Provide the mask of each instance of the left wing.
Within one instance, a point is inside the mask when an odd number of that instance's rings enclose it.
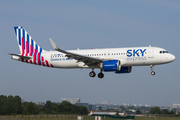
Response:
[[[77,60],[77,62],[83,62],[87,65],[98,64],[102,62],[104,60],[101,58],[97,58],[86,56],[82,56],[84,55],[74,53],[68,52],[57,47],[57,46],[50,37],[49,39],[52,45],[55,50],[60,52],[66,54],[66,56],[70,59],[71,58]]]

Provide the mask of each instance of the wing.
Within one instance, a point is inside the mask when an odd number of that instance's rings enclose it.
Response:
[[[80,54],[69,52],[68,52],[57,47],[57,46],[50,37],[49,39],[52,45],[55,50],[60,52],[66,54],[66,56],[70,59],[71,58],[77,60],[77,62],[83,62],[87,65],[98,64],[102,62],[104,60],[100,58],[88,57],[90,56],[84,56]]]

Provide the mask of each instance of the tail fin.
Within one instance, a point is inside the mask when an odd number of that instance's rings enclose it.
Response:
[[[34,64],[35,62],[35,65],[37,60],[38,64],[42,64],[40,63],[41,61],[41,54],[43,50],[32,38],[22,26],[16,26],[15,28],[14,26],[15,33],[17,37],[17,40],[19,47],[21,55],[22,56],[32,56],[33,58]],[[32,62],[32,61],[33,60],[29,61]],[[24,61],[23,59],[22,61]]]
[[[41,53],[42,51],[42,49],[32,38],[22,26],[16,26],[18,27],[14,27],[16,36],[17,36],[17,41],[19,46],[20,52],[22,55],[23,56],[32,56],[34,52],[38,52]]]

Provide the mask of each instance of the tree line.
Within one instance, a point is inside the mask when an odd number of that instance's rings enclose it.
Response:
[[[36,104],[32,102],[21,102],[21,98],[18,96],[8,96],[0,95],[0,115],[15,115],[20,114],[24,115],[39,114],[76,114],[87,115],[89,113],[87,107],[81,106],[77,106],[70,103],[71,102],[64,101],[59,104],[54,103],[50,101],[46,101],[46,104],[43,106],[39,106]]]
[[[150,111],[149,110],[149,114],[160,114],[169,115],[173,115],[179,117],[180,117],[180,111],[177,115],[176,112],[176,111],[177,110],[173,109],[170,111],[167,109],[162,109],[161,111],[159,107],[152,107]],[[140,110],[138,109],[136,112],[136,114],[142,114]]]

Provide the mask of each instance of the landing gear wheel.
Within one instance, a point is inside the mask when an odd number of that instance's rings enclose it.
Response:
[[[150,65],[151,70],[151,72],[152,70],[151,75],[155,75],[155,72],[153,71],[154,67],[153,69],[154,65]]]
[[[151,75],[155,75],[155,72],[153,71],[152,70]]]
[[[98,76],[99,78],[103,78],[104,76],[104,74],[103,73],[99,73]]]
[[[89,73],[90,78],[91,77],[95,77],[96,75],[97,74],[93,71]]]

